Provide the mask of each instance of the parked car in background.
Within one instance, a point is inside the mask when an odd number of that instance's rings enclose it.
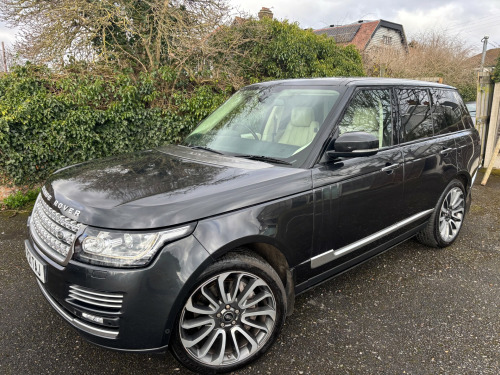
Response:
[[[470,115],[472,120],[475,125],[476,121],[476,103],[475,101],[473,102],[467,102],[465,103]]]
[[[295,296],[414,236],[423,243],[435,247],[445,247],[456,241],[471,200],[471,188],[479,166],[480,139],[465,105],[454,87],[420,81],[366,78],[328,78],[264,82],[241,89],[206,119],[180,144],[92,161],[58,170],[44,185],[29,220],[29,239],[25,241],[26,255],[43,295],[57,312],[91,342],[105,347],[128,351],[161,351],[169,348],[180,362],[198,374],[234,371],[261,356],[277,338],[287,315],[292,314]]]

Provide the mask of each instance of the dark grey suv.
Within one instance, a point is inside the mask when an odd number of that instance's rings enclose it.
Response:
[[[132,351],[161,351],[169,347],[181,363],[198,373],[213,373],[235,370],[260,356],[272,345],[281,330],[286,316],[292,313],[296,295],[414,236],[420,241],[434,247],[447,247],[456,239],[470,203],[471,187],[479,165],[480,141],[464,103],[453,87],[417,81],[362,78],[332,78],[266,82],[241,89],[203,122],[180,144],[80,164],[57,171],[45,184],[30,218],[26,254],[43,295],[58,313],[90,341],[106,347]]]

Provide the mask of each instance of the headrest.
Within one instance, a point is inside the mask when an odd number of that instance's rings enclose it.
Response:
[[[312,107],[296,107],[292,109],[291,116],[291,122],[292,126],[301,127],[309,127],[314,118]]]

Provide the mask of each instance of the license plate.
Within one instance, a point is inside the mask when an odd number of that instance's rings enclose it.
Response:
[[[25,246],[25,252],[27,260],[31,268],[35,274],[42,282],[43,283],[45,283],[46,279],[46,274],[45,265],[43,264],[32,254],[30,249],[26,243]]]

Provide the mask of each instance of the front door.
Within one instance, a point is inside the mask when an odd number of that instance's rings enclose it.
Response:
[[[395,235],[396,230],[386,231],[405,218],[402,210],[403,188],[403,156],[395,137],[392,89],[361,89],[356,91],[338,126],[339,134],[354,131],[362,131],[374,134],[379,138],[379,152],[374,156],[342,158],[318,166],[313,171],[313,181],[315,200],[315,235],[313,241],[313,256],[311,260],[311,267],[315,274],[361,261],[366,251],[386,241]]]

